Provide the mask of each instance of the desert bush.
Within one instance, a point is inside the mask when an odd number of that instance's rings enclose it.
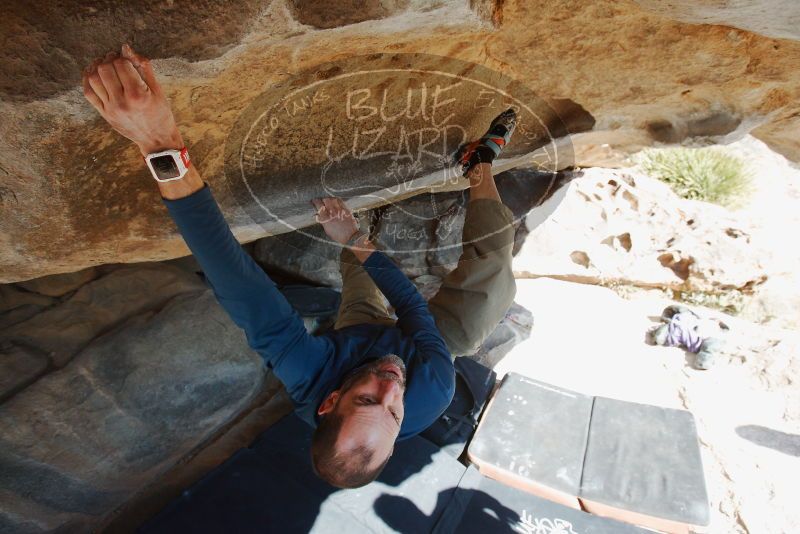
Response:
[[[675,148],[673,149],[647,149],[641,153],[637,161],[644,172],[667,183],[682,198],[705,201],[731,207],[739,203],[748,192],[751,178],[743,161],[736,157],[714,148]]]

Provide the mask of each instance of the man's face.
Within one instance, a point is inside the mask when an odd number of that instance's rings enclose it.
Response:
[[[405,390],[405,367],[400,357],[389,355],[361,367],[352,375],[346,378],[340,388],[329,395],[317,410],[322,415],[335,411],[343,420],[336,446],[339,450],[346,451],[361,447],[365,447],[373,451],[373,465],[380,465],[391,453],[404,416],[403,398]]]

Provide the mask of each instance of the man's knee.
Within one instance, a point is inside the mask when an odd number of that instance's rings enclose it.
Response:
[[[454,313],[454,309],[446,310],[431,309],[437,322],[437,326],[445,339],[449,349],[453,356],[474,353],[485,340],[492,333],[511,307],[517,290],[513,276],[510,271],[501,275],[503,283],[496,283],[491,290],[479,295],[473,294],[467,301],[463,302],[460,310]]]
[[[514,220],[512,211],[500,201],[491,199],[479,199],[471,201],[468,205],[463,236],[465,241],[473,244],[479,256],[493,253],[497,253],[513,246],[514,234]]]

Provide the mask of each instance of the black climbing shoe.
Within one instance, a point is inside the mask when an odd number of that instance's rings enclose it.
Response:
[[[501,152],[505,146],[509,143],[517,123],[517,116],[515,110],[510,108],[499,115],[493,120],[487,133],[477,140],[462,146],[455,157],[462,170],[462,175],[466,175],[473,166],[479,163],[491,163]]]

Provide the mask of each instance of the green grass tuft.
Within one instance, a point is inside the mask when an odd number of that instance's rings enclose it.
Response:
[[[667,183],[681,198],[710,202],[729,207],[736,206],[748,192],[751,178],[745,167],[745,163],[740,159],[713,148],[676,148],[672,149],[645,149],[637,159],[644,172]]]

